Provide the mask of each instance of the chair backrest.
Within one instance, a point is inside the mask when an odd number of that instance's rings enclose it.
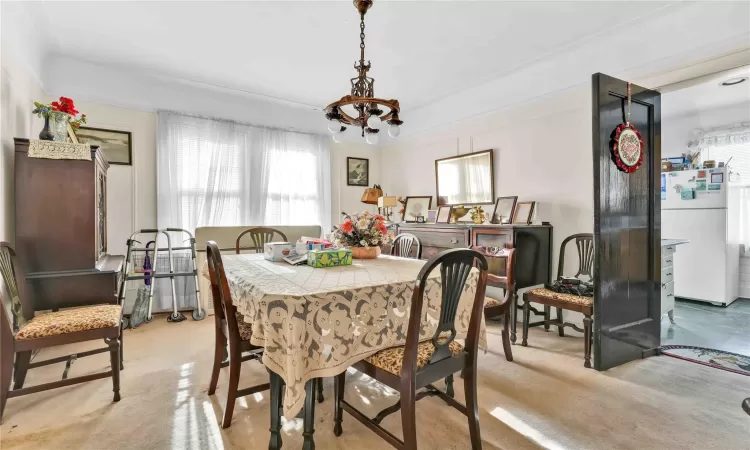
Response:
[[[506,292],[506,298],[508,293],[513,291],[515,287],[515,277],[516,249],[511,247],[504,247],[500,248],[494,247],[472,247],[478,252],[485,256],[488,260],[488,266],[493,267],[492,259],[502,259],[505,264],[504,274],[500,275],[492,273],[488,273],[488,285],[498,287],[504,288]]]
[[[418,276],[412,298],[403,365],[402,376],[410,376],[416,371],[417,349],[420,339],[421,323],[424,295],[430,273],[439,266],[441,275],[442,292],[440,313],[436,330],[431,340],[436,349],[427,366],[451,357],[449,345],[456,337],[455,321],[460,299],[465,289],[467,280],[473,267],[477,267],[479,273],[464,350],[471,355],[476,355],[478,346],[487,278],[488,263],[485,257],[477,251],[470,249],[451,249],[442,252],[426,262]],[[444,341],[440,339],[450,333]]]
[[[415,235],[408,233],[402,233],[397,236],[394,239],[391,250],[391,255],[407,258],[411,258],[412,249],[416,245],[415,259],[421,259],[422,252],[421,243]]]
[[[252,250],[256,253],[260,253],[264,252],[264,246],[265,244],[273,241],[275,233],[281,237],[282,242],[287,241],[287,237],[280,231],[273,228],[265,227],[254,227],[244,231],[237,237],[236,244],[236,253],[240,254],[241,250]],[[252,246],[246,247],[240,247],[240,240],[247,234],[249,234],[252,241]]]
[[[13,314],[12,330],[17,330],[34,317],[34,309],[32,304],[28,303],[26,292],[25,274],[11,245],[6,242],[0,242],[0,275],[4,282],[7,292],[10,297],[11,310]]]
[[[594,244],[594,238],[592,233],[581,233],[568,236],[562,243],[560,249],[557,277],[558,279],[562,276],[567,276],[564,271],[565,253],[566,247],[569,242],[574,241],[577,249],[579,268],[574,277],[578,278],[582,275],[588,275],[589,279],[593,280]]]
[[[230,340],[235,339],[240,340],[239,329],[236,320],[236,307],[233,305],[230,290],[226,276],[220,251],[217,244],[213,241],[207,241],[207,259],[214,309],[215,320],[217,321],[216,325],[220,327],[222,320],[226,321]]]

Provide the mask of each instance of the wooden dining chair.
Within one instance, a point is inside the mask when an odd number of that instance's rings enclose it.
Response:
[[[240,254],[242,250],[250,250],[256,253],[263,253],[265,244],[274,241],[275,234],[280,237],[280,242],[286,242],[287,238],[284,233],[276,229],[268,227],[254,227],[246,230],[239,234],[236,240],[236,254]],[[241,247],[240,244],[243,237],[248,234],[252,242],[252,245],[248,247]]]
[[[417,237],[410,233],[401,233],[394,238],[391,249],[391,255],[407,258],[421,259],[422,255],[422,250],[421,243]],[[412,250],[415,250],[414,256],[412,256]]]
[[[373,420],[344,400],[345,371],[335,377],[334,386],[334,434],[339,437],[342,433],[342,417],[345,410],[397,449],[417,450],[417,441],[415,407],[416,401],[426,396],[436,395],[467,416],[472,449],[481,449],[481,442],[477,398],[477,359],[488,266],[486,258],[475,250],[467,249],[451,249],[443,252],[426,262],[419,274],[413,292],[405,345],[380,351],[356,363],[352,367],[399,392],[401,397],[398,403],[380,412]],[[441,311],[435,334],[430,338],[420,343],[425,290],[429,275],[439,265],[442,285]],[[474,264],[480,270],[464,346],[455,341],[456,332],[455,321],[460,298],[465,289],[466,281]],[[435,387],[432,383],[460,371],[464,380],[466,405],[463,405],[447,394]],[[401,409],[403,442],[380,425],[383,418]]]
[[[547,330],[551,326],[557,326],[559,336],[564,338],[564,327],[570,327],[584,334],[584,367],[591,368],[592,331],[593,297],[581,296],[573,294],[556,292],[545,288],[536,288],[528,291],[523,295],[524,305],[522,346],[528,346],[528,331],[530,327],[543,325]],[[571,242],[575,242],[578,258],[578,271],[572,276],[579,279],[583,275],[587,276],[589,280],[593,280],[594,244],[593,234],[587,233],[570,235],[561,244],[558,263],[557,279],[565,275],[564,263],[566,247]],[[557,311],[555,320],[546,318],[541,321],[530,323],[530,302],[540,303],[545,306],[545,310],[550,307],[555,307]],[[583,329],[572,323],[563,321],[563,309],[582,313],[584,317],[583,322]]]
[[[229,366],[229,381],[227,389],[227,400],[222,421],[222,428],[228,428],[231,423],[236,398],[253,394],[270,388],[270,384],[266,383],[247,388],[238,389],[241,363],[250,360],[261,361],[263,348],[250,344],[252,333],[251,324],[245,322],[243,317],[232,303],[232,299],[219,248],[215,241],[207,241],[207,260],[214,308],[215,326],[215,343],[214,360],[208,394],[213,396],[217,386],[220,369]],[[224,350],[229,341],[228,351],[229,357],[228,361],[224,362]]]
[[[98,379],[111,377],[113,382],[114,402],[120,401],[120,371],[122,367],[121,335],[122,306],[118,304],[105,304],[67,309],[36,315],[33,300],[28,297],[25,274],[13,248],[6,242],[0,242],[0,272],[11,301],[12,320],[7,314],[4,301],[0,310],[0,415],[1,422],[7,399]],[[110,353],[111,370],[67,379],[70,364],[76,359],[106,352]],[[103,339],[107,346],[74,354],[57,357],[31,363],[32,353],[45,348],[101,339]],[[61,380],[24,387],[25,379],[29,369],[63,362],[67,363]],[[113,288],[112,301],[116,299]],[[13,378],[13,390],[9,389]]]
[[[514,248],[508,248],[492,249],[481,247],[475,247],[476,250],[484,255],[488,260],[489,267],[491,272],[496,260],[504,266],[502,271],[503,275],[499,275],[492,273],[488,274],[488,280],[487,285],[504,289],[504,299],[497,299],[490,296],[486,296],[484,308],[485,319],[487,320],[503,316],[504,324],[501,334],[504,352],[507,361],[513,361],[512,348],[510,338],[510,320],[511,316],[510,309],[514,302],[515,280],[515,268],[516,260]]]

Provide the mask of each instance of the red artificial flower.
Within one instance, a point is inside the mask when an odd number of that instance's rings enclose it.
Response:
[[[54,101],[53,103],[52,101],[50,105],[53,110],[59,111],[61,110],[61,106],[59,102]]]
[[[352,221],[348,219],[342,223],[340,227],[341,231],[345,233],[346,234],[350,234],[353,230],[354,227]]]
[[[376,225],[376,229],[380,231],[383,235],[387,235],[387,227],[381,222]]]
[[[379,214],[377,214],[373,217],[378,221],[381,222],[385,221],[385,217]]]

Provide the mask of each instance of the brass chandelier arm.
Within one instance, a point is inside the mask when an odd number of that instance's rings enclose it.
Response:
[[[341,98],[341,99],[326,106],[325,111],[330,112],[337,110],[340,116],[339,121],[345,124],[355,126],[361,126],[365,123],[366,119],[362,117],[360,112],[360,117],[355,118],[346,113],[341,107],[347,105],[359,105],[364,103],[375,104],[381,107],[386,107],[389,111],[385,114],[380,116],[382,121],[387,121],[393,119],[398,121],[398,114],[400,111],[400,106],[398,100],[392,99],[388,100],[370,97],[359,97],[348,95]]]

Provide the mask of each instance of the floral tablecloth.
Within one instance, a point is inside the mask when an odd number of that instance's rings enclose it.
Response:
[[[371,260],[355,260],[353,265],[321,269],[265,261],[262,254],[222,255],[233,302],[248,323],[252,324],[252,344],[264,347],[263,363],[286,381],[283,409],[285,418],[294,417],[303,407],[305,394],[304,385],[310,379],[337,375],[354,363],[380,350],[405,344],[412,294],[416,278],[425,261],[384,256]],[[441,297],[440,270],[433,270],[425,292],[426,303],[423,312],[422,339],[431,338],[437,326]],[[464,294],[460,299],[456,322],[457,338],[462,340],[467,333],[479,272],[472,268]],[[486,350],[485,328],[482,322],[480,346]],[[208,276],[207,265],[203,269],[204,276]]]

